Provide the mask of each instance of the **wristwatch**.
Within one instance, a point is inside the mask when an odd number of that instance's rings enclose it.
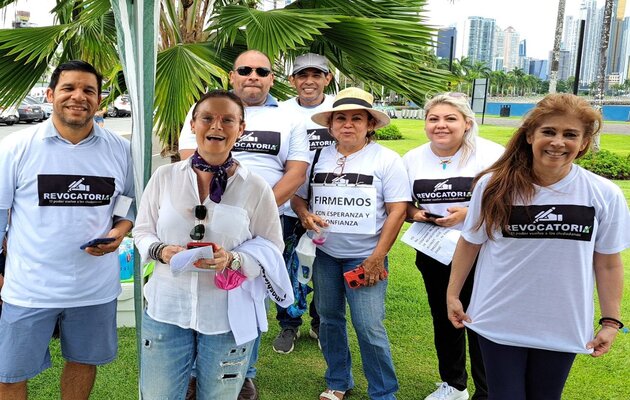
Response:
[[[240,269],[241,267],[242,262],[241,257],[239,253],[234,251],[231,251],[232,259],[231,263],[229,267],[230,269],[235,271]]]

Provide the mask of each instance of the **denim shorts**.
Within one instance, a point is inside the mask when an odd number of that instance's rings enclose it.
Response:
[[[103,365],[116,359],[117,347],[116,312],[117,299],[110,302],[99,305],[70,308],[28,308],[4,303],[0,324],[0,383],[15,383],[30,379],[51,366],[49,345],[55,325],[59,320],[60,330],[61,353],[64,359],[71,362],[92,365]]]

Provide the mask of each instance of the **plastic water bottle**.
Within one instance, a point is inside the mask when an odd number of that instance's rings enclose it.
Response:
[[[125,237],[121,243],[119,247],[120,278],[121,280],[125,280],[130,279],[133,275],[133,266],[134,248],[134,244],[133,239],[129,237]]]

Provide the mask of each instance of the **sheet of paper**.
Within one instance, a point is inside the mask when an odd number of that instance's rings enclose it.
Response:
[[[213,259],[213,251],[212,246],[206,246],[182,251],[176,254],[171,258],[170,263],[171,271],[175,276],[187,271],[202,272],[211,272],[215,269],[206,269],[198,268],[193,265],[197,260],[205,258],[208,259]]]
[[[123,195],[119,195],[117,198],[113,211],[113,215],[115,216],[126,217],[133,200],[132,198]]]
[[[407,230],[401,239],[405,243],[440,262],[447,265],[451,262],[454,254],[455,248],[460,236],[460,231],[453,229],[438,226],[434,224],[421,222],[414,222]]]

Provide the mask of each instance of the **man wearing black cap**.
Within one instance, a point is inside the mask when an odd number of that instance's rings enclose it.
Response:
[[[297,92],[297,96],[281,103],[281,107],[286,110],[288,114],[295,114],[301,117],[306,128],[309,140],[309,147],[312,163],[315,151],[322,148],[335,143],[334,139],[330,134],[327,129],[311,121],[311,115],[320,111],[331,108],[334,98],[323,93],[332,78],[326,57],[312,53],[307,53],[297,57],[294,61],[292,71],[288,79]],[[273,350],[279,353],[287,354],[293,351],[295,342],[299,336],[299,328],[303,322],[301,317],[291,317],[286,310],[278,306],[277,318],[281,328],[279,335],[273,340]],[[291,235],[299,221],[291,209],[286,209],[284,217],[284,232],[285,236]],[[314,339],[319,339],[319,316],[316,311],[313,299],[309,307],[309,313],[312,319],[309,334]]]

